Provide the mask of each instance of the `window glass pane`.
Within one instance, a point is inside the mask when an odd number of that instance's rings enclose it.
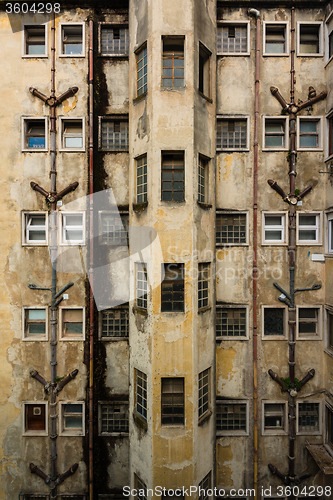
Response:
[[[284,136],[266,136],[265,139],[265,147],[283,147],[284,145]]]
[[[45,226],[45,215],[29,215],[28,217],[29,225],[32,226]]]
[[[82,225],[82,215],[65,215],[65,220],[66,226],[78,226]]]
[[[282,224],[282,216],[277,216],[279,215],[273,216],[274,215],[270,216],[266,215],[265,218],[265,225],[268,226],[281,226]]]
[[[266,42],[266,53],[284,53],[284,43],[274,43]]]
[[[69,403],[65,405],[64,406],[64,412],[67,413],[82,413],[82,404],[73,403]]]
[[[35,319],[41,320],[45,320],[46,318],[46,310],[44,309],[39,309],[34,310],[28,310],[29,320],[37,320]]]
[[[301,120],[300,123],[300,132],[303,133],[307,133],[311,132],[312,133],[316,133],[317,131],[317,122],[312,120],[311,121]]]
[[[28,45],[28,55],[45,55],[45,45]]]
[[[66,323],[65,326],[65,334],[82,334],[83,328],[83,327],[82,323]]]
[[[315,215],[300,215],[299,218],[299,225],[304,226],[316,226],[317,216]]]
[[[82,230],[66,230],[65,233],[66,241],[82,241],[83,237]]]
[[[82,148],[83,146],[83,141],[82,137],[73,137],[69,138],[65,138],[65,147],[68,148]]]
[[[77,55],[82,53],[82,44],[72,44],[66,43],[65,48],[64,46],[65,51],[64,53],[68,55]]]
[[[82,417],[71,417],[67,416],[65,419],[65,427],[68,428],[77,428],[81,429],[82,427]]]
[[[45,334],[46,332],[46,327],[45,323],[29,323],[28,328],[28,334],[30,335],[34,335]]]
[[[280,230],[271,230],[269,231],[265,231],[265,240],[270,241],[282,241],[282,231]]]
[[[284,331],[284,309],[280,308],[264,308],[264,335],[283,335]]]
[[[29,137],[28,140],[28,147],[31,148],[45,148],[45,137]]]
[[[45,241],[45,237],[46,237],[45,233],[45,229],[44,231],[29,231],[29,240],[34,241]]]
[[[299,230],[299,240],[308,241],[316,241],[316,230]]]
[[[309,148],[315,148],[318,146],[317,141],[317,136],[300,136],[300,147]]]

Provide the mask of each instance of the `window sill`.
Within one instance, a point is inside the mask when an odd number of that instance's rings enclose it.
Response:
[[[323,152],[323,148],[322,147],[318,148],[303,148],[305,147],[301,148],[299,147],[298,146],[297,151],[306,152]]]
[[[58,57],[61,58],[85,58],[85,54],[58,54]]]
[[[173,92],[175,91],[181,94],[183,94],[184,93],[186,89],[186,85],[181,86],[179,87],[171,86],[169,87],[161,85],[160,90],[163,91],[169,91]]]
[[[59,341],[70,342],[76,342],[80,341],[81,342],[85,340],[85,339],[83,336],[79,338],[69,337],[65,337],[67,338],[61,337],[60,336]]]
[[[128,343],[129,339],[128,335],[127,337],[100,337],[99,340],[104,342],[116,342],[123,341],[127,343]]]
[[[267,341],[288,341],[288,338],[286,336],[282,335],[264,335],[263,337],[262,335],[262,340]]]
[[[281,429],[279,430],[264,430],[262,433],[263,436],[273,436],[271,437],[278,436],[287,436],[288,434],[286,430],[285,429]]]
[[[177,205],[186,204],[186,200],[164,200],[160,199],[161,203],[165,206],[170,206],[170,204],[175,204]]]
[[[184,315],[185,313],[184,309],[183,311],[162,311],[161,309],[161,314],[163,314],[175,316],[178,314],[179,315]]]
[[[98,434],[100,435],[98,436],[108,437],[106,436],[115,437],[127,437],[129,436],[129,432],[102,432]]]
[[[262,152],[286,152],[289,150],[286,148],[262,148]]]
[[[147,316],[148,314],[148,313],[147,309],[142,308],[137,306],[133,306],[133,312],[139,314],[143,316]]]
[[[117,154],[122,153],[129,153],[129,149],[107,149],[99,148],[99,151],[105,153],[113,153]],[[63,152],[67,151],[68,153],[68,150],[60,150]]]
[[[64,430],[60,432],[59,431],[59,436],[74,437],[80,437],[85,436],[85,435],[84,431],[75,431],[77,432]]]
[[[40,337],[35,336],[31,336],[31,338],[25,337],[22,339],[24,342],[28,342],[32,341],[36,342],[47,342],[48,340],[48,338],[44,336]]]
[[[125,54],[106,54],[98,53],[99,57],[111,58],[122,59],[128,60],[129,59],[129,55],[124,53]]]
[[[289,53],[265,53],[264,51],[263,56],[266,57],[289,57]]]
[[[227,56],[237,57],[242,56],[242,57],[246,56],[250,56],[250,52],[241,52],[237,53],[227,52],[217,52],[216,56],[218,57]]]
[[[275,247],[282,246],[286,246],[289,244],[286,242],[264,242],[266,241],[262,242],[262,246],[265,246],[270,247],[268,246]]]
[[[325,64],[324,68],[325,68],[332,62],[333,58],[333,56],[331,56],[327,61]]]
[[[22,243],[22,246],[27,247],[47,247],[48,245],[48,243],[46,242],[39,242],[38,244],[34,243]],[[333,254],[332,255],[333,257]]]
[[[140,213],[144,211],[148,206],[148,201],[140,203],[132,203],[133,209],[136,213]]]
[[[199,90],[198,91],[200,96],[210,103],[213,103],[213,100],[209,97],[207,96]]]
[[[333,358],[333,348],[332,350],[328,348],[325,348],[324,351],[326,354]]]
[[[211,306],[206,306],[204,307],[203,307],[199,309],[198,310],[198,314],[202,314],[210,310],[211,310]]]
[[[216,339],[217,342],[226,341],[248,341],[249,339],[249,337],[247,336],[235,336],[231,337],[221,336],[217,336]]]
[[[308,53],[310,54],[304,53],[297,53],[297,57],[301,58],[302,57],[310,58],[315,57],[323,57],[323,53]]]
[[[73,152],[77,153],[78,152],[85,152],[85,148],[76,148],[78,149],[72,148],[60,148],[59,151],[60,152],[70,153]]]
[[[198,421],[198,425],[200,426],[204,424],[204,422],[208,421],[210,418],[212,414],[212,412],[211,410],[207,410],[204,414],[199,417]]]
[[[134,105],[141,101],[145,99],[148,93],[148,91],[146,91],[144,92],[135,98],[133,99],[133,103]]]
[[[249,152],[249,149],[247,148],[237,148],[239,149],[233,148],[227,148],[223,149],[221,148],[217,148],[216,150],[217,154],[224,153],[230,154],[231,153],[240,153]]]
[[[322,340],[321,336],[317,335],[318,336],[311,336],[304,338],[306,337],[301,337],[297,335],[296,336],[296,340],[299,341],[320,341]]]
[[[44,58],[44,59],[48,58],[48,55],[44,54],[45,55],[40,54],[42,55],[35,54],[35,55],[24,54],[23,56],[22,54],[22,58],[27,59],[37,59]]]
[[[227,247],[248,247],[249,245],[249,243],[216,243],[215,245],[217,249],[219,249]]]
[[[148,424],[146,419],[139,414],[135,412],[133,414],[133,418],[136,425],[141,429],[145,431],[147,431],[148,427]]]
[[[306,247],[313,246],[322,246],[322,243],[320,242],[310,241],[302,240],[302,242],[297,241],[296,244],[298,246],[308,246]]]
[[[225,431],[217,430],[216,432],[216,436],[217,438],[222,437],[236,436],[239,437],[245,437],[249,436],[249,432],[243,431],[244,432],[230,431]]]
[[[204,202],[197,201],[197,203],[201,208],[205,210],[210,210],[208,209],[212,208],[212,204],[202,203]]]
[[[48,149],[42,148],[25,148],[27,149],[22,149],[22,152],[25,153],[48,153]]]
[[[326,158],[324,159],[325,163],[328,162],[332,162],[333,160],[333,154],[331,154]]]
[[[23,432],[22,436],[28,437],[47,436],[48,436],[48,432],[46,431],[37,431],[33,430],[31,431],[27,431]]]

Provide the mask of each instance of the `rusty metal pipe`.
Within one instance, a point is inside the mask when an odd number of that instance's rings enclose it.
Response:
[[[327,91],[322,91],[322,92],[314,97],[307,100],[298,105],[297,104],[298,111],[303,109],[324,99],[327,97],[328,93]]]
[[[273,180],[269,180],[267,181],[273,190],[274,190],[282,197],[284,201],[288,200],[288,196],[283,190],[277,183],[277,182]]]
[[[78,186],[79,184],[79,182],[74,182],[58,193],[57,193],[55,197],[57,201],[58,200],[59,200],[64,196],[70,192],[74,191]]]
[[[77,369],[75,369],[75,370],[68,374],[63,380],[58,383],[54,390],[56,394],[60,392],[63,388],[66,385],[77,376],[79,370]]]
[[[313,378],[315,374],[315,370],[313,369],[312,369],[308,371],[308,372],[299,383],[299,386],[297,387],[297,391],[300,391],[305,384],[311,379]]]
[[[284,392],[287,390],[285,385],[279,376],[274,372],[270,369],[269,368],[268,373],[272,379],[276,381],[280,386]]]
[[[46,191],[36,183],[32,181],[30,183],[31,188],[36,191],[43,195],[46,199],[49,195],[50,194]]]
[[[51,482],[50,481],[50,476],[47,475],[33,463],[29,463],[31,464],[29,465],[31,473],[33,473],[37,475],[47,483]]]
[[[312,186],[308,186],[308,187],[304,189],[301,193],[298,194],[297,198],[300,199],[301,199],[312,190]]]
[[[59,476],[59,477],[56,482],[58,483],[56,484],[61,484],[67,478],[74,474],[78,468],[78,463],[74,463],[69,469]]]
[[[272,94],[278,101],[281,105],[284,110],[287,110],[289,106],[288,105],[283,97],[280,93],[277,87],[272,86],[271,85],[270,90]]]
[[[49,392],[49,390],[50,384],[35,370],[30,370],[30,376],[35,379],[39,382],[44,386],[44,390],[47,392]]]
[[[79,90],[78,87],[71,87],[57,98],[56,100],[57,104],[59,104],[61,103],[69,97],[71,97],[75,95],[78,91]]]
[[[283,483],[285,484],[286,482],[286,476],[281,473],[275,466],[269,463],[268,466],[269,469],[273,475],[275,475],[280,478]]]
[[[33,95],[39,98],[43,101],[46,102],[48,99],[48,97],[43,94],[43,93],[32,87],[30,87],[29,90]]]

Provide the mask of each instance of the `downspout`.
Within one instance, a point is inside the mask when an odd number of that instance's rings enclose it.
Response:
[[[94,336],[94,310],[93,287],[93,227],[93,221],[94,217],[93,210],[93,194],[94,190],[93,181],[93,21],[91,18],[89,21],[89,225],[89,271],[90,293],[90,324],[89,347],[89,500],[93,500],[93,402],[93,358]]]
[[[258,220],[257,205],[258,179],[258,141],[259,119],[259,95],[260,61],[260,12],[252,8],[248,10],[248,15],[252,15],[256,17],[256,40],[255,75],[255,109],[254,132],[254,158],[253,181],[253,270],[252,274],[253,280],[253,368],[253,404],[254,426],[254,445],[253,443],[254,454],[253,465],[255,499],[258,498],[257,486],[258,476],[258,365],[258,357],[257,332],[258,328],[257,307],[257,281],[258,277],[257,260],[258,243],[257,238],[257,224]]]

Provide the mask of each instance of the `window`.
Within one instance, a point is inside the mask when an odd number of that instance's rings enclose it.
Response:
[[[262,334],[262,338],[267,339],[271,339],[275,340],[279,339],[285,340],[286,336],[287,329],[287,325],[286,323],[287,319],[286,308],[282,306],[278,306],[273,307],[267,306],[263,306],[262,317],[263,315]]]
[[[164,268],[164,278],[161,285],[161,312],[184,312],[184,264],[177,264],[171,263],[169,264],[163,264]]]
[[[198,388],[199,392],[198,397],[198,414],[199,418],[205,414],[209,410],[210,400],[210,368],[209,368],[199,373],[198,379]]]
[[[114,433],[129,433],[129,410],[127,402],[115,402],[113,403],[103,403],[99,404],[99,435],[106,435]]]
[[[209,303],[209,290],[210,268],[210,263],[199,263],[198,268],[198,309],[208,307]]]
[[[69,119],[61,117],[60,120],[60,128],[61,132],[60,137],[60,150],[73,151],[84,151],[84,118],[73,119]]]
[[[204,45],[199,42],[199,87],[198,85],[199,90],[205,97],[210,98],[210,61],[211,53]]]
[[[333,31],[331,31],[328,36],[328,54],[329,60],[333,55]]]
[[[162,83],[163,87],[184,87],[184,38],[163,37],[163,53],[162,60],[163,64]]]
[[[289,145],[288,134],[287,135],[288,125],[288,117],[263,117],[264,129],[263,146],[262,150],[283,150],[288,149]]]
[[[23,326],[23,340],[34,341],[47,340],[47,308],[22,308],[23,316],[22,320]]]
[[[137,307],[144,309],[147,309],[147,304],[148,284],[147,267],[146,263],[136,263],[136,297]]]
[[[180,377],[175,378],[161,378],[161,425],[180,425],[184,424],[185,403],[184,400],[184,378]]]
[[[323,55],[322,27],[322,23],[320,22],[305,23],[297,22],[297,29],[298,40],[297,49],[297,56],[306,56]]]
[[[19,499],[22,500],[49,500],[49,495],[37,494],[21,494],[20,492],[19,497]]]
[[[297,143],[298,149],[303,150],[322,150],[322,119],[318,117],[303,117],[297,116]]]
[[[128,337],[129,333],[129,310],[128,306],[126,307],[118,307],[110,309],[105,310],[100,313],[100,337],[105,340],[116,340]]]
[[[326,344],[330,352],[332,352],[333,350],[333,308],[331,309],[326,309],[326,319],[327,337]]]
[[[136,160],[136,199],[137,203],[147,203],[147,155],[144,155]]]
[[[286,55],[289,53],[288,38],[288,23],[280,23],[264,22],[264,55]]]
[[[23,54],[24,56],[39,57],[47,57],[46,49],[47,43],[47,34],[46,25],[24,26],[24,47]]]
[[[216,213],[216,245],[242,245],[247,244],[247,213],[235,213]]]
[[[39,118],[22,118],[22,151],[29,151],[38,152],[47,150],[47,118],[37,119]]]
[[[325,441],[326,445],[331,449],[329,450],[333,450],[333,409],[329,406],[326,403],[325,408],[326,413],[325,418],[326,426],[325,433]]]
[[[217,55],[249,55],[249,23],[245,22],[240,24],[236,24],[225,22],[217,27]]]
[[[198,170],[198,203],[208,204],[209,194],[209,160],[204,158],[203,156],[199,155]]]
[[[328,253],[332,254],[333,252],[333,212],[331,212],[327,214],[327,237],[328,239],[327,244],[328,242],[327,247]]]
[[[61,244],[72,245],[85,244],[85,234],[84,230],[85,220],[85,216],[84,212],[71,213],[69,212],[62,212],[60,222],[61,220],[61,229],[60,234],[61,240]]]
[[[248,427],[249,413],[249,406],[247,401],[235,401],[237,400],[228,401],[218,400],[216,406],[216,425],[217,435],[248,435],[249,431]]]
[[[211,472],[209,472],[205,477],[199,484],[199,500],[207,500],[210,498],[208,494],[208,490],[210,490],[212,485],[211,476]]]
[[[136,387],[135,402],[136,408],[136,412],[140,415],[147,421],[147,407],[148,409],[147,400],[147,375],[139,370],[135,369]]]
[[[184,192],[184,152],[178,153],[162,153],[162,180],[161,184],[162,198],[163,201],[185,201]]]
[[[85,436],[84,421],[84,414],[85,408],[83,402],[59,402],[60,420],[60,435],[77,436]]]
[[[128,212],[124,213],[115,212],[99,212],[100,220],[100,244],[104,244],[120,246],[128,246],[128,238],[129,216]]]
[[[60,338],[60,340],[84,340],[85,334],[84,308],[59,308]]]
[[[320,214],[312,213],[299,213],[298,211],[297,216],[298,227],[297,236],[297,242],[299,245],[304,244],[321,244],[320,237]]]
[[[287,403],[283,402],[275,402],[263,402],[263,434],[274,434],[272,435],[281,434],[285,434],[287,430]]]
[[[307,340],[317,340],[321,338],[321,307],[309,307],[297,306],[297,338]]]
[[[271,245],[278,244],[286,244],[286,214],[276,213],[263,213],[263,244],[267,244]]]
[[[134,487],[137,491],[136,500],[147,500],[148,497],[147,492],[147,487],[145,483],[135,474],[134,475]]]
[[[28,213],[23,213],[22,228],[22,245],[47,245],[48,227],[48,221],[46,213],[34,212]]]
[[[326,119],[327,129],[327,156],[329,157],[333,155],[333,116],[332,111]]]
[[[129,31],[128,27],[112,25],[108,25],[100,24],[100,51],[101,55],[106,56],[121,56],[128,55],[129,51]]]
[[[34,401],[32,402],[23,402],[23,406],[22,409],[24,418],[23,419],[23,435],[41,435],[46,436],[48,433],[48,426],[47,403],[39,401]]]
[[[63,56],[71,56],[69,57],[78,56],[84,56],[84,36],[85,32],[83,23],[74,23],[72,24],[61,24],[60,37],[61,35],[60,48],[61,46],[60,55]]]
[[[217,118],[217,125],[216,146],[217,150],[230,151],[243,151],[248,150],[249,146],[248,135],[248,118],[241,117],[231,118]]]
[[[305,401],[303,402],[297,402],[296,410],[297,414],[297,434],[321,434],[321,419],[320,402],[315,402]]]
[[[137,72],[137,97],[147,92],[147,47],[146,45],[140,49],[136,54]]]
[[[129,149],[129,124],[127,118],[118,118],[120,117],[114,119],[104,118],[100,120],[101,126],[101,139],[100,146],[102,150],[107,151],[123,151],[127,152]]]
[[[216,307],[216,339],[236,339],[240,338],[244,339],[248,338],[247,323],[248,325],[248,311],[246,307],[228,306],[224,306],[217,304]]]

